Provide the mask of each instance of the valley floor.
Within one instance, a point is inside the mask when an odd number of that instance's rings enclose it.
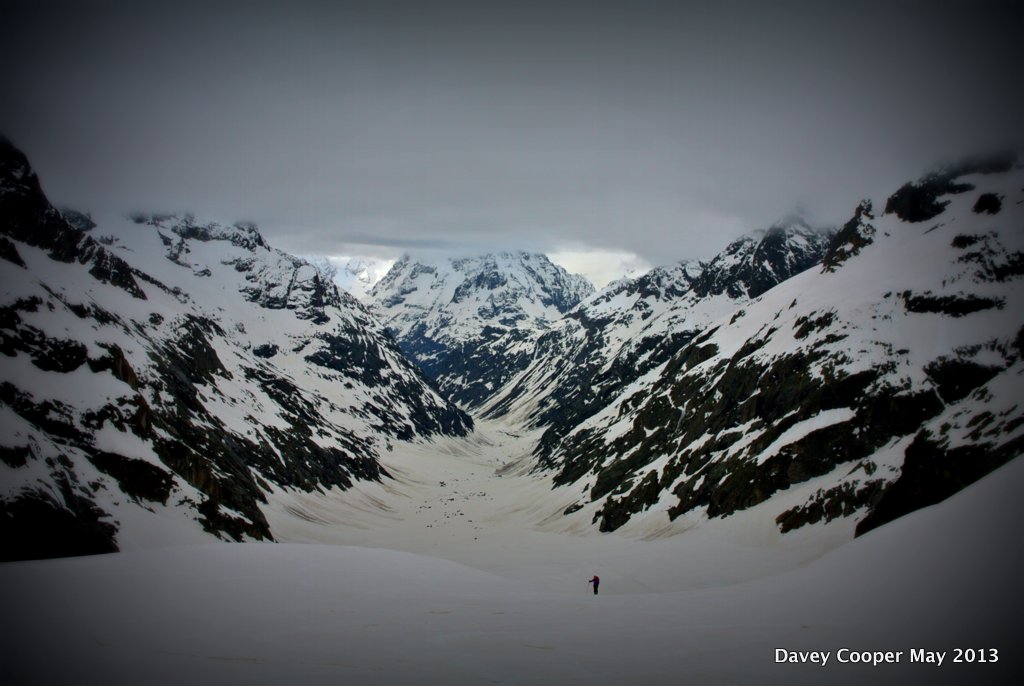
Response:
[[[266,513],[280,544],[217,544],[135,549],[111,556],[0,564],[0,598],[6,614],[0,633],[0,683],[151,684],[640,684],[1020,683],[1023,671],[1016,630],[1022,614],[1015,524],[1023,519],[1024,462],[1017,460],[934,508],[923,510],[841,546],[851,533],[842,527],[813,527],[782,537],[752,511],[721,520],[678,522],[672,532],[654,523],[611,535],[575,529],[557,515],[574,499],[523,468],[532,437],[483,423],[470,441],[395,446],[386,463],[395,479],[343,493],[275,494]],[[898,662],[870,665],[840,662],[841,650],[891,652]],[[777,662],[781,652],[821,652],[822,664]],[[957,649],[983,649],[986,663],[954,663]],[[925,659],[944,653],[942,665],[911,661],[914,648]],[[601,595],[594,597],[586,580],[601,575]]]
[[[587,591],[586,581],[595,573],[603,579],[605,594],[668,591],[726,585],[769,575],[804,564],[853,538],[852,524],[845,522],[804,529],[783,537],[765,511],[757,508],[730,518],[709,521],[702,517],[671,522],[663,512],[635,523],[614,534],[601,534],[584,513],[570,520],[561,514],[579,495],[578,491],[551,488],[550,476],[530,473],[532,448],[537,437],[497,422],[478,421],[475,433],[467,440],[443,440],[425,444],[397,444],[383,461],[393,478],[378,484],[361,482],[348,491],[325,493],[277,493],[265,511],[276,539],[283,542],[323,543],[399,550],[448,560],[548,589],[570,592]],[[790,495],[796,500],[817,486],[811,482]]]

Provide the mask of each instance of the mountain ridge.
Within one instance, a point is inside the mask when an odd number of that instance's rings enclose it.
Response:
[[[831,238],[831,231],[811,228],[801,220],[786,226],[775,226],[734,239],[720,254],[705,262],[691,260],[655,269],[635,279],[615,282],[579,305],[539,340],[533,361],[483,408],[482,416],[494,418],[511,414],[532,428],[546,427],[536,452],[543,463],[552,444],[668,359],[716,318],[728,314],[764,291],[773,279],[776,283],[819,262]]]
[[[0,275],[4,288],[0,342],[4,363],[0,371],[0,417],[6,437],[0,469],[0,524],[5,540],[4,559],[104,552],[149,536],[273,539],[260,506],[275,489],[349,488],[356,480],[389,478],[377,459],[389,442],[433,435],[466,435],[473,421],[440,396],[363,306],[322,278],[312,265],[267,246],[255,225],[201,222],[189,215],[136,215],[132,218],[93,218],[88,233],[73,226],[49,203],[25,156],[8,142],[0,144]]]
[[[936,196],[927,182],[898,191],[903,203],[941,208],[927,220],[910,222],[893,207],[879,217],[863,202],[832,244],[821,268],[793,276],[730,315],[723,316],[683,347],[649,382],[622,395],[561,438],[546,456],[558,480],[583,491],[567,515],[591,518],[604,532],[618,529],[648,512],[667,512],[670,518],[722,517],[767,501],[793,484],[817,479],[823,484],[815,498],[776,515],[781,531],[841,517],[855,517],[861,532],[955,490],[1021,452],[1021,320],[1021,233],[1021,169],[986,172],[968,169],[944,181],[946,190]],[[974,208],[986,196],[1005,198],[1001,211],[992,213]],[[927,203],[906,198],[916,188],[928,196]]]

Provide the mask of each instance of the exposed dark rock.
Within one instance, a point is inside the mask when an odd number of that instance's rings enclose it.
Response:
[[[389,367],[376,345],[367,339],[351,336],[324,335],[321,339],[321,348],[315,352],[305,356],[305,361],[311,364],[340,372],[354,378],[358,378],[370,387],[382,384],[383,372]]]
[[[226,369],[211,344],[208,335],[224,337],[224,332],[215,322],[188,314],[178,327],[178,336],[173,345],[165,346],[162,352],[167,359],[169,366],[178,374],[183,374],[190,384],[212,383],[215,377],[230,378],[230,374]]]
[[[971,184],[955,183],[950,178],[940,177],[929,177],[917,183],[907,183],[888,199],[885,209],[885,214],[895,213],[902,220],[915,223],[929,220],[941,214],[949,203],[948,199],[940,202],[939,198],[944,195],[963,193],[974,189]]]
[[[28,446],[0,446],[0,461],[12,468],[19,468],[25,466],[32,455],[32,449]]]
[[[926,431],[918,433],[906,452],[900,477],[886,489],[879,501],[868,515],[857,524],[856,533],[861,535],[913,511],[940,502],[1024,452],[1024,437],[1018,437],[1000,445],[970,444],[954,448],[945,447]]]
[[[894,436],[901,436],[941,410],[941,404],[933,394],[899,395],[864,395],[863,390],[872,381],[872,374],[842,378],[838,387],[833,383],[814,391],[814,384],[801,374],[799,384],[808,386],[803,402],[785,405],[791,409],[799,408],[797,418],[808,418],[830,407],[853,406],[856,415],[850,420],[810,432],[798,440],[784,446],[760,465],[743,459],[742,455],[733,460],[716,462],[705,471],[705,477],[696,491],[687,480],[676,491],[681,503],[669,511],[673,518],[694,507],[707,506],[709,516],[724,516],[760,503],[782,488],[827,473],[837,465],[866,457]],[[749,446],[747,454],[758,454],[795,422],[792,414],[783,421],[776,420],[768,424],[771,428]]]
[[[72,495],[67,508],[58,503],[49,495],[41,492],[23,493],[11,501],[0,501],[0,562],[117,552],[118,548],[115,541],[116,527],[110,523],[102,521],[103,513],[90,501],[67,492],[64,496]]]
[[[166,471],[145,461],[105,451],[98,451],[88,455],[90,461],[101,471],[115,479],[123,492],[135,498],[166,504],[173,484],[173,476]]]
[[[475,407],[488,399],[496,388],[500,387],[516,373],[525,368],[531,357],[528,349],[521,348],[516,344],[529,339],[531,334],[527,331],[508,330],[485,326],[475,339],[463,342],[451,341],[441,344],[427,337],[414,342],[407,339],[401,347],[406,355],[418,361],[426,377],[432,380],[441,394],[463,407]],[[492,364],[496,354],[501,354],[501,364]]]
[[[983,385],[998,374],[1002,370],[997,367],[981,365],[971,361],[954,358],[940,358],[925,366],[925,371],[928,376],[935,384],[939,394],[945,402],[950,403],[961,400],[969,395],[975,389]]]
[[[96,226],[90,214],[81,212],[70,208],[61,208],[60,212],[70,225],[79,230],[85,232],[92,231]]]
[[[822,522],[826,523],[838,518],[851,516],[876,504],[885,488],[884,481],[876,479],[862,483],[846,482],[827,490],[819,490],[807,503],[790,509],[779,515],[775,520],[782,534],[807,525]]]
[[[833,271],[850,258],[860,253],[863,248],[872,243],[874,239],[875,229],[870,222],[874,220],[872,204],[869,200],[863,200],[857,208],[854,215],[833,238],[822,261],[824,271]]]
[[[480,290],[495,290],[508,283],[506,276],[500,272],[495,268],[489,271],[481,271],[474,276],[460,284],[456,289],[452,298],[452,302],[456,303],[463,302],[472,292]]]
[[[578,511],[582,509],[585,505],[580,502],[575,502],[569,506],[563,511],[563,515],[568,515]]]
[[[0,258],[24,268],[26,266],[15,245],[8,239],[6,237],[0,236]]]
[[[984,297],[968,294],[957,296],[948,295],[944,296],[935,296],[930,293],[916,295],[908,291],[901,294],[905,308],[908,312],[923,313],[935,313],[958,317],[990,309],[1002,309],[1004,302],[1000,299]]]
[[[611,531],[657,500],[660,491],[680,481],[674,492],[680,501],[668,511],[671,518],[698,507],[706,507],[709,516],[720,517],[759,504],[783,488],[830,472],[835,466],[865,458],[895,436],[906,435],[942,409],[942,403],[934,393],[864,393],[875,382],[880,369],[847,376],[819,376],[811,372],[821,364],[821,355],[794,355],[775,359],[769,367],[747,361],[749,351],[759,348],[765,338],[755,336],[729,361],[703,375],[684,374],[688,359],[700,346],[699,341],[670,362],[662,378],[669,381],[670,395],[665,397],[663,389],[655,388],[635,420],[633,429],[605,448],[592,438],[566,444],[563,471],[571,467],[576,480],[586,473],[577,464],[585,452],[602,460],[609,452],[629,455],[598,470],[591,497],[594,501],[612,492],[599,513],[602,530]],[[826,410],[852,408],[853,418],[815,430],[781,447],[759,465],[747,456],[761,454],[791,427]],[[652,475],[636,486],[629,486],[630,478],[653,460],[668,453],[679,456],[665,466],[656,484]],[[763,431],[742,450],[728,459],[719,456],[744,436],[743,428]],[[686,404],[686,422],[677,408]],[[704,385],[708,379],[716,380],[713,388]],[[679,481],[684,474],[692,477]]]
[[[827,329],[835,320],[835,312],[829,311],[812,320],[808,317],[801,317],[796,320],[797,327],[794,333],[794,338],[799,340],[807,337],[810,333]]]
[[[5,403],[19,416],[50,434],[59,438],[71,440],[79,440],[83,438],[83,434],[75,424],[72,413],[64,404],[54,400],[46,400],[37,403],[32,395],[18,389],[13,383],[3,381],[0,385],[0,402]]]
[[[971,235],[959,234],[953,238],[952,246],[963,251],[957,260],[960,264],[971,265],[975,268],[972,275],[976,280],[1001,283],[1024,276],[1024,253],[1007,249],[993,232],[979,235]]]
[[[73,371],[85,363],[88,358],[86,347],[79,342],[66,339],[60,340],[45,338],[40,338],[33,347],[33,364],[42,370],[66,373]]]
[[[952,246],[959,249],[965,249],[975,245],[984,240],[983,236],[958,234],[954,238],[951,243]]]
[[[983,193],[978,199],[973,207],[973,211],[980,214],[983,213],[994,215],[1000,212],[1002,208],[1002,197],[993,193]]]
[[[0,307],[0,353],[12,356],[20,352],[27,354],[35,366],[42,370],[66,373],[73,371],[83,365],[87,360],[87,349],[82,343],[68,339],[55,339],[47,336],[37,328],[24,325],[19,312],[34,311],[42,301],[35,298],[15,302],[12,306]]]
[[[94,372],[111,371],[114,377],[130,386],[134,391],[140,388],[139,380],[134,370],[131,366],[120,347],[115,344],[99,344],[108,351],[108,355],[96,360],[89,359],[90,369]]]
[[[253,354],[259,357],[267,359],[274,357],[279,351],[278,346],[271,344],[261,344],[253,348]]]
[[[95,304],[71,303],[62,300],[63,305],[74,314],[81,319],[88,319],[98,324],[104,325],[111,324],[122,324],[120,318],[116,315],[102,308]]]
[[[152,411],[143,396],[138,393],[127,397],[120,397],[98,408],[86,410],[81,416],[82,427],[92,430],[99,430],[104,424],[109,423],[122,432],[131,432],[142,438],[150,438],[152,434]]]
[[[147,216],[143,215],[132,216],[137,222],[150,224],[157,226],[173,220],[177,220],[171,228],[174,233],[186,240],[195,240],[206,242],[217,240],[229,240],[233,245],[253,251],[259,248],[266,250],[271,250],[253,222],[238,222],[232,227],[224,227],[215,223],[197,223],[195,217],[189,213],[179,217],[172,215],[165,215],[155,214]]]
[[[595,519],[600,518],[600,530],[604,532],[614,531],[626,523],[632,514],[639,512],[657,503],[662,491],[656,472],[650,472],[638,485],[621,498],[610,497],[606,500],[602,510],[595,514]]]

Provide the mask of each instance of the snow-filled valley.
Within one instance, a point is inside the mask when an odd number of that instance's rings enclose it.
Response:
[[[519,444],[495,427],[481,431],[490,438],[475,446],[420,446],[393,456],[388,468],[405,468],[390,487],[366,488],[343,504],[327,495],[279,500],[268,518],[282,543],[209,544],[146,548],[107,555],[0,565],[4,611],[2,683],[151,684],[622,684],[898,684],[1019,683],[1020,566],[1014,525],[1024,514],[1017,487],[1024,478],[1024,465],[1017,460],[937,506],[924,509],[821,556],[834,542],[827,527],[784,536],[756,524],[755,512],[742,513],[687,534],[643,542],[617,533],[595,536],[547,529],[543,514],[558,503],[534,477],[503,469]],[[831,653],[825,664],[777,662],[777,650]],[[901,653],[899,662],[855,664],[865,651]],[[986,663],[954,663],[956,649],[983,650]],[[912,649],[945,653],[942,665],[912,661]],[[592,595],[587,580],[596,572],[602,579],[599,596]]]
[[[809,529],[784,537],[760,511],[747,518],[705,522],[688,536],[675,536],[693,526],[692,522],[665,523],[653,520],[628,528],[628,534],[611,539],[590,527],[561,515],[574,496],[567,488],[552,488],[548,477],[526,471],[534,436],[516,434],[497,422],[478,422],[474,435],[468,439],[438,439],[424,445],[402,446],[384,458],[384,467],[396,478],[378,483],[361,482],[345,493],[278,493],[267,507],[267,517],[277,540],[395,549],[430,557],[439,557],[514,580],[544,584],[571,594],[588,588],[584,582],[593,574],[616,579],[601,588],[608,594],[672,591],[691,586],[711,586],[740,581],[799,565],[850,539],[850,524]],[[793,491],[793,501],[806,496],[815,484]],[[679,565],[685,558],[687,571],[681,576]],[[692,555],[684,548],[695,545]]]

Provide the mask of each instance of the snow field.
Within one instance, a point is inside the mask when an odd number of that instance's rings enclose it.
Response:
[[[533,550],[534,565],[504,576],[431,556],[393,550],[316,544],[216,544],[165,548],[103,556],[0,564],[0,587],[7,620],[0,636],[6,649],[0,670],[2,683],[295,684],[702,684],[1013,683],[1023,675],[1012,631],[1023,607],[1017,588],[1022,563],[1007,554],[1015,545],[1009,523],[1020,521],[1024,505],[1016,495],[1024,477],[1024,464],[1017,460],[939,505],[916,512],[801,567],[736,584],[658,592],[616,593],[617,576],[594,563],[619,551],[623,568],[643,566],[658,544],[629,544],[617,535],[588,538],[556,536],[562,545],[546,549],[547,566]],[[776,664],[775,649],[836,651],[849,650],[952,650],[958,647],[995,649],[1003,658],[996,664],[836,664]],[[492,548],[490,561],[499,568],[528,552],[511,538],[502,556]],[[573,562],[581,572],[571,587],[552,582],[552,571]],[[603,577],[602,594],[594,598],[586,581],[595,571]],[[674,562],[681,577],[699,545]],[[441,538],[434,541],[443,553],[454,549]],[[670,539],[685,549],[686,534]],[[724,562],[709,546],[703,552]]]

